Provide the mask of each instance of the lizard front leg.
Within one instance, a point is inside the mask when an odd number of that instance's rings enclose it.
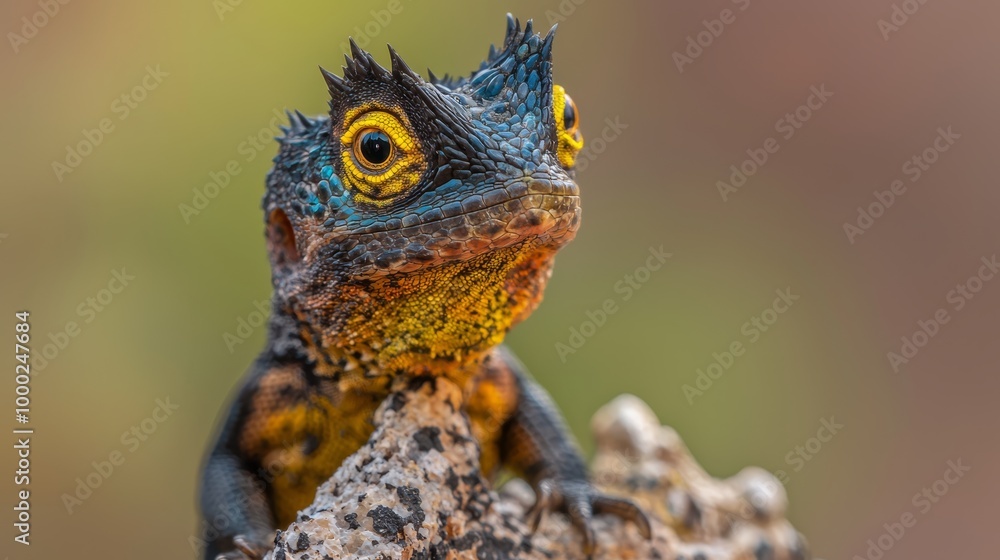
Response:
[[[203,522],[204,558],[208,560],[219,558],[238,560],[261,557],[274,534],[275,521],[266,491],[266,481],[260,477],[251,460],[240,449],[240,436],[245,431],[249,405],[268,369],[266,365],[258,361],[227,413],[214,446],[209,452],[201,474],[200,487],[200,508]]]
[[[252,369],[234,404],[207,461],[202,478],[201,501],[203,516],[213,534],[206,549],[206,559],[244,560],[261,558],[271,547],[276,529],[289,526],[299,511],[313,502],[317,488],[331,476],[345,458],[362,446],[374,429],[370,418],[387,393],[366,390],[342,392],[334,379],[318,377],[310,365],[299,358],[282,359],[265,353]]]
[[[201,486],[201,510],[207,528],[205,558],[211,560],[218,558],[240,560],[261,558],[271,546],[277,526],[287,525],[298,509],[310,503],[319,483],[331,474],[338,463],[319,452],[333,437],[327,425],[329,419],[304,366],[298,363],[281,363],[265,354],[253,367],[230,410],[204,468]]]
[[[530,517],[533,528],[537,527],[545,511],[560,511],[566,514],[583,537],[584,550],[588,555],[594,553],[595,539],[590,523],[594,514],[612,514],[633,522],[644,537],[651,538],[650,523],[644,512],[630,500],[602,494],[590,483],[586,466],[569,430],[548,394],[530,378],[522,364],[505,348],[501,352],[502,359],[514,373],[518,387],[518,401],[514,414],[505,427],[501,442],[501,455],[505,466],[524,478],[534,487],[537,498]]]
[[[206,543],[203,557],[207,560],[221,558],[238,560],[261,558],[274,536],[275,524],[263,486],[263,481],[247,468],[239,457],[224,450],[216,450],[209,457],[202,475],[201,508],[206,526],[204,538]]]

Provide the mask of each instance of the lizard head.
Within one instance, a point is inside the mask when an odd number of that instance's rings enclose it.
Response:
[[[409,372],[438,373],[452,371],[500,343],[510,327],[526,317],[539,303],[556,251],[573,238],[580,222],[579,189],[573,178],[574,159],[582,146],[576,107],[562,88],[552,83],[551,54],[554,30],[542,37],[508,16],[506,39],[500,49],[491,47],[487,60],[467,78],[422,79],[390,46],[391,70],[382,67],[353,41],[341,77],[321,69],[331,96],[329,117],[313,119],[292,114],[267,184],[264,206],[276,299],[294,314],[317,360],[338,371],[357,369],[369,375]]]

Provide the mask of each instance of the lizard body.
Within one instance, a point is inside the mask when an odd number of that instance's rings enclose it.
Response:
[[[263,202],[274,293],[267,345],[248,373],[208,455],[202,476],[201,509],[206,525],[206,558],[257,558],[267,549],[276,528],[287,526],[314,498],[316,489],[372,435],[372,413],[388,396],[394,380],[444,376],[465,388],[465,407],[480,446],[483,473],[493,479],[503,467],[529,480],[539,493],[539,507],[566,511],[590,549],[594,540],[588,524],[593,513],[614,513],[632,520],[647,534],[649,521],[630,501],[599,494],[587,480],[586,467],[553,403],[501,342],[508,330],[535,310],[550,274],[555,253],[573,238],[580,224],[579,190],[573,178],[574,159],[582,145],[574,102],[551,79],[551,48],[554,31],[543,37],[509,17],[505,41],[470,78],[423,80],[390,48],[392,70],[383,68],[354,43],[342,77],[323,71],[331,96],[329,117],[310,119],[296,112],[284,134]]]

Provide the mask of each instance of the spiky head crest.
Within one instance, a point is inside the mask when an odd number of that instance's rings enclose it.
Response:
[[[452,361],[478,354],[499,342],[510,326],[524,318],[537,305],[550,270],[553,254],[573,237],[580,223],[578,187],[560,155],[560,116],[554,114],[551,58],[555,27],[543,37],[508,15],[506,35],[501,49],[491,47],[487,60],[467,78],[419,77],[390,46],[391,69],[384,68],[352,39],[341,77],[321,68],[330,96],[329,118],[311,119],[295,113],[270,176],[264,203],[267,215],[276,294],[316,330],[318,346],[363,344],[370,350],[381,347],[380,367],[410,369],[428,355]],[[339,337],[350,326],[351,342]]]

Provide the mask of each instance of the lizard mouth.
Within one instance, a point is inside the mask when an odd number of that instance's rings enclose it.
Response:
[[[419,214],[411,214],[400,220],[391,220],[356,231],[339,243],[338,253],[351,264],[352,275],[373,276],[417,271],[422,269],[471,259],[488,252],[527,243],[534,247],[554,251],[571,241],[579,227],[581,214],[579,187],[572,181],[529,178],[501,184],[486,193],[469,196],[458,202],[452,202]]]

